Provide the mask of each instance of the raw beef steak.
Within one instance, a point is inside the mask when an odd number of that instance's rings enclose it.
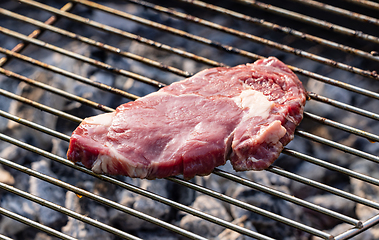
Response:
[[[295,127],[301,122],[306,98],[306,93],[300,81],[288,67],[274,57],[231,68],[220,67],[201,71],[192,77],[163,88],[156,92],[118,107],[115,112],[103,114],[85,119],[72,134],[67,155],[71,161],[78,162],[98,173],[153,179],[181,174],[188,179],[196,175],[209,175],[215,167],[225,164],[228,158],[236,171],[265,169],[274,162],[285,145],[293,139]]]

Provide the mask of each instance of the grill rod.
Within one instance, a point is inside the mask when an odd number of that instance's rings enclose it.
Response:
[[[0,235],[0,239],[3,240],[14,240],[10,238],[1,234]]]
[[[45,177],[43,180],[73,192],[81,196],[84,196],[123,212],[134,216],[180,234],[187,237],[191,239],[200,239],[204,240],[204,238],[173,225],[165,222],[149,215],[135,210],[131,208],[127,207],[82,189],[71,185],[67,183],[37,172],[36,171],[37,175],[33,175],[33,170],[27,169],[26,173],[35,177],[42,179],[41,176]],[[38,148],[28,144],[22,142],[0,133],[0,139],[8,142],[20,147],[61,163],[72,168],[76,169],[96,177],[98,177],[93,173],[91,174],[91,171],[77,165],[63,158]],[[253,237],[259,237],[259,234],[245,229],[244,233]],[[110,178],[105,176],[98,176],[99,179],[104,179]],[[111,183],[114,183],[118,180],[115,180]],[[20,164],[19,167],[23,167]]]
[[[76,80],[81,82],[95,87],[104,90],[118,95],[132,100],[135,100],[139,97],[135,95],[121,90],[102,83],[94,81],[90,79],[83,77],[79,75],[48,64],[42,62],[27,56],[14,52],[11,51],[4,48],[0,47],[0,53],[7,54],[5,55],[10,56],[24,61],[34,65],[59,74]]]
[[[330,120],[308,112],[304,112],[304,117],[306,117],[315,121],[323,124],[329,126],[348,132],[367,139],[368,141],[373,142],[379,142],[379,136],[375,134],[369,133],[347,125]]]
[[[343,167],[338,166],[338,165],[327,162],[314,157],[312,157],[302,153],[286,148],[282,151],[282,152],[287,155],[295,157],[303,160],[323,167],[332,170],[336,171],[366,182],[370,183],[374,185],[379,186],[379,179],[374,178],[364,174],[359,173]]]
[[[373,97],[379,100],[379,94],[366,90],[362,90],[361,88],[332,79],[321,75],[304,70],[293,66],[287,65],[291,70],[297,73],[317,80],[322,82],[336,86],[368,96]],[[32,6],[36,5],[36,7],[64,17],[70,18],[70,19],[81,22],[81,23],[93,26],[109,32],[110,27],[106,27],[100,24],[103,27],[99,27],[99,24],[91,20],[80,17],[69,13],[61,12],[60,10],[41,4],[34,3],[27,1],[32,4]],[[178,53],[172,49],[164,48],[162,44],[158,45],[152,45],[164,50],[168,51],[176,54]],[[257,55],[256,54],[250,53],[251,58],[257,59],[265,57]],[[213,61],[214,66],[225,66],[224,64],[215,62]],[[119,30],[114,32],[112,27],[110,32],[117,34],[120,34]],[[194,55],[191,59],[198,60],[198,56]],[[372,72],[373,75],[378,76],[377,72]],[[128,37],[126,34],[122,34],[122,36]],[[27,38],[23,38],[23,40],[27,41]],[[138,37],[138,41],[142,37]],[[181,51],[182,53],[186,51]],[[126,32],[120,31],[124,33]]]
[[[355,4],[356,4],[370,8],[373,8],[379,10],[379,3],[374,2],[366,0],[345,0],[351,2]]]
[[[19,43],[11,50],[14,52],[21,52],[26,46],[26,44],[24,43]],[[34,38],[38,38],[36,37],[40,36],[43,31],[39,29],[37,29],[30,34],[29,33],[29,37]],[[72,3],[68,3],[64,5],[60,10],[64,12],[68,11],[72,9],[74,5]],[[50,25],[55,23],[58,19],[57,16],[52,16],[47,20],[44,23]],[[10,59],[8,58],[4,57],[0,59],[0,67],[4,66],[7,62]]]
[[[366,230],[372,227],[378,223],[379,221],[379,215],[375,215],[375,216],[367,220],[363,223],[363,227],[360,229],[354,228],[347,231],[333,238],[336,240],[338,240],[349,239]]]
[[[288,225],[302,230],[325,239],[331,239],[330,235],[321,231],[297,222],[258,208],[235,199],[184,180],[176,177],[171,177],[167,179],[208,195],[221,200],[270,218]],[[0,139],[6,141],[23,148],[64,164],[91,175],[102,179],[108,181],[112,179],[112,183],[115,183],[120,186],[120,182],[112,178],[101,175],[98,175],[87,169],[74,164],[71,162],[65,159],[25,143],[19,141],[0,133]],[[100,197],[96,197],[92,194],[72,186],[70,187],[64,185],[70,185],[62,182],[58,185],[65,188],[70,191],[72,191],[82,196],[86,196],[92,199],[113,207],[117,209],[136,216],[128,211],[120,209],[117,204],[113,204]],[[253,237],[257,237],[256,233],[252,231],[249,235],[249,230],[236,226],[231,227],[229,222],[220,219],[214,220],[214,217],[210,218],[208,216],[207,220],[224,226],[229,225],[227,227],[239,232]],[[361,222],[346,216],[337,213],[333,213],[333,216],[354,225],[358,227],[361,226]],[[159,198],[158,201],[172,205],[180,206],[179,209],[188,212],[188,207],[182,207],[185,206],[174,202],[172,202],[166,199]],[[324,214],[329,214],[333,212],[319,207],[318,210],[322,209]],[[147,197],[157,200],[153,193]],[[201,216],[200,214],[192,211],[190,213],[196,216]],[[45,179],[42,179],[54,184],[56,184]],[[141,192],[137,193],[147,196]],[[33,170],[28,170],[28,174]],[[267,238],[259,238],[263,240]]]
[[[370,23],[379,26],[379,19],[371,17],[365,15],[350,11],[337,7],[323,3],[311,0],[291,0],[300,3],[317,8],[334,13],[340,15],[350,18],[352,18],[361,21],[365,23]]]
[[[77,239],[62,233],[56,230],[39,223],[31,220],[25,217],[8,210],[1,207],[0,208],[0,214],[6,216],[15,220],[21,222],[25,224],[41,230],[48,233],[61,239],[68,240],[79,240]]]
[[[298,20],[304,22],[326,29],[343,34],[350,36],[356,37],[360,39],[367,40],[375,43],[379,43],[379,38],[362,32],[357,30],[354,30],[344,27],[322,20],[288,10],[277,7],[257,1],[253,0],[236,0],[244,4],[261,9],[262,10],[267,11]]]
[[[0,52],[19,59],[41,67],[80,81],[91,85],[99,88],[100,89],[106,90],[124,97],[134,100],[139,97],[134,95],[118,89],[113,88],[107,85],[93,81],[87,78],[82,77],[76,74],[71,73],[62,69],[43,63],[37,60],[31,58],[5,49],[0,47]],[[377,135],[372,134],[362,131],[356,129],[321,117],[309,113],[305,113],[305,116],[319,122],[329,125],[357,135],[362,136],[372,141],[379,141],[379,139]],[[16,79],[32,83],[36,82],[35,81],[20,76],[11,72],[2,72],[2,69],[0,67],[0,73],[7,74],[8,76],[12,76]],[[365,116],[368,116],[375,119],[377,115],[373,113],[361,110],[357,113],[363,112]],[[96,107],[103,110],[104,106],[97,103],[89,102],[90,106]],[[320,97],[325,101],[336,102],[322,97]],[[73,100],[81,101],[81,98],[77,98],[74,96]],[[113,111],[113,109],[105,107],[106,111]],[[314,97],[317,96],[314,94],[310,94]],[[344,105],[346,110],[348,105]],[[356,110],[356,108],[351,107],[351,109]],[[57,89],[52,92],[58,91]],[[65,96],[65,94],[62,95]]]
[[[188,212],[196,216],[201,217],[207,220],[231,229],[240,233],[259,239],[272,239],[255,232],[233,224],[229,222],[212,216],[162,197],[146,190],[144,190],[129,184],[104,175],[99,175],[94,173],[90,170],[75,164],[66,159],[20,141],[12,138],[0,133],[0,139],[8,142],[58,162],[75,169],[83,172],[100,179],[117,185],[126,189],[179,209],[180,210]],[[49,176],[44,180],[73,192],[81,196],[85,196],[108,206],[110,206],[116,209],[140,218],[190,238],[195,239],[203,239],[203,238],[180,228],[145,214],[119,204],[76,187],[59,180],[52,178],[48,181]],[[315,232],[324,235],[326,234],[316,229],[312,229],[313,234]],[[31,170],[29,169],[27,173],[31,175]],[[40,178],[39,174],[34,176]],[[295,225],[300,225],[296,222],[294,222]],[[263,211],[258,208],[258,212]],[[321,236],[316,234],[314,235]]]
[[[51,7],[50,6],[33,1],[24,1],[20,0],[25,4],[44,10],[56,15],[71,19],[82,24],[91,26],[100,30],[108,32],[145,44],[149,45],[153,47],[167,51],[178,55],[184,57],[213,66],[225,66],[225,65],[209,59],[184,51],[180,49],[171,47],[171,46],[154,41],[119,29],[96,22],[87,18],[82,17],[71,13],[61,11],[58,9]]]
[[[344,110],[358,114],[365,117],[370,118],[374,120],[379,120],[379,114],[374,113],[369,111],[346,104],[341,102],[324,97],[312,92],[308,92],[308,96],[312,99],[323,103],[328,104],[332,106],[337,107]]]
[[[84,222],[101,229],[126,239],[139,240],[143,240],[130,234],[129,234],[107,225],[91,218],[75,212],[59,205],[53,203],[44,199],[33,195],[9,185],[0,182],[0,188],[7,191],[29,200],[37,203],[41,205],[62,213],[68,216]],[[40,176],[39,178],[49,182],[52,181],[56,181],[55,179],[46,175],[40,173],[31,169],[21,166],[23,165],[16,164],[4,158],[0,157],[0,162],[5,165],[12,168],[17,170],[28,174],[32,176]]]
[[[148,78],[122,69],[118,69],[110,65],[90,58],[64,49],[37,39],[32,38],[14,31],[5,28],[0,26],[0,32],[7,35],[12,36],[19,39],[33,44],[37,46],[45,48],[73,58],[95,66],[112,72],[117,73],[123,76],[132,78],[151,85],[153,86],[160,87],[164,86],[164,84]]]
[[[0,14],[22,21],[50,31],[71,38],[71,39],[78,40],[84,43],[97,47],[115,54],[135,60],[154,67],[167,71],[174,73],[180,76],[188,77],[192,75],[186,71],[181,70],[171,66],[165,65],[162,63],[134,54],[129,52],[123,51],[119,48],[108,45],[80,35],[62,29],[36,20],[7,10],[0,7]]]
[[[0,95],[1,95],[23,103],[34,107],[41,110],[49,113],[63,118],[79,124],[82,120],[82,119],[64,112],[58,110],[39,103],[23,97],[17,95],[5,90],[1,89],[0,90]]]
[[[216,170],[215,173],[216,174],[220,175],[220,170]],[[251,187],[252,185],[252,183],[249,183],[251,184],[247,185]],[[261,186],[260,188],[259,186],[258,190],[262,190]],[[67,135],[66,139],[68,140],[69,138]],[[258,188],[256,186],[253,188]],[[273,194],[277,196],[279,195],[275,194]],[[358,226],[360,226],[359,224]],[[229,177],[230,179],[230,176]]]
[[[40,88],[54,93],[72,100],[80,102],[95,108],[109,112],[111,112],[115,110],[111,108],[94,102],[67,92],[62,90],[43,83],[36,81],[8,70],[3,69],[5,68],[0,68],[0,73],[5,75],[13,79],[19,80],[25,82],[26,82],[31,85],[36,86]]]
[[[256,187],[260,185],[254,185],[252,182],[249,186],[264,192],[269,192],[269,193],[274,195],[275,196],[279,196],[282,198],[298,204],[304,206],[305,206],[311,209],[316,209],[320,208],[316,206],[305,202],[298,199],[294,200],[296,199],[292,197],[286,197],[286,194],[283,194],[278,191],[272,190],[268,191],[264,186]],[[335,213],[331,214],[329,214],[327,209],[322,209],[321,207],[323,213],[327,214],[328,215],[333,216],[340,219],[346,221],[344,222],[349,222],[357,226],[360,226],[360,222],[355,222],[358,220],[344,219],[339,216],[335,216]],[[16,117],[6,113],[4,114],[0,114],[1,115],[15,121],[17,121],[29,126],[30,125],[27,120],[23,120],[22,122]],[[43,126],[41,126],[42,131],[54,136],[59,134],[54,134],[55,130],[50,130],[50,132],[45,131]],[[66,135],[65,137],[59,137],[64,140],[69,141],[70,137]],[[222,175],[218,172],[221,170],[216,170],[215,173],[219,175]],[[35,126],[39,126],[36,124],[31,127],[36,128]],[[229,178],[230,180],[230,175]]]
[[[60,52],[60,53],[77,59],[86,61],[91,64],[104,68],[108,70],[117,72],[120,71],[107,64],[101,63],[97,61],[87,57],[56,47],[40,40],[34,39],[21,34],[2,27],[0,27],[0,32],[27,42],[35,44],[40,47],[46,48],[51,50]],[[325,83],[340,87],[345,89],[351,91],[370,97],[374,98],[379,99],[379,94],[350,84],[345,83],[317,74],[308,71],[292,66],[287,65],[291,70],[297,73],[307,76]],[[149,79],[148,81],[160,87],[165,85],[154,80]],[[143,79],[148,79],[146,78],[134,73],[130,73],[138,80]],[[122,72],[128,72],[123,70],[119,70]]]
[[[331,41],[309,34],[287,27],[282,26],[260,19],[246,15],[224,8],[200,1],[196,0],[180,0],[180,1],[192,4],[199,7],[210,10],[233,17],[237,19],[242,20],[261,26],[265,27],[269,29],[282,32],[305,40],[323,45],[346,52],[351,53],[370,60],[379,61],[379,57],[373,55],[364,51],[338,43]],[[158,5],[156,5],[138,0],[128,0],[128,1],[148,7],[150,6],[156,10],[172,15],[180,17],[181,16],[191,19],[188,15],[177,12],[171,9],[162,8]]]
[[[379,77],[375,72],[361,69],[316,55],[308,52],[285,45],[250,34],[229,28],[222,26],[218,24],[201,19],[188,15],[188,17],[184,17],[183,19],[198,23],[222,31],[250,40],[302,57],[303,57],[334,67],[370,78],[379,79]],[[259,56],[247,51],[217,42],[174,28],[149,20],[142,18],[99,4],[86,0],[69,0],[71,1],[82,4],[86,6],[122,17],[139,23],[147,26],[152,27],[183,37],[208,45],[232,52],[244,56],[255,59]],[[174,9],[169,12],[173,13]]]
[[[108,112],[114,111],[114,109],[110,108],[94,102],[84,99],[75,95],[69,94],[66,92],[50,86],[25,77],[4,69],[0,68],[0,72],[15,79],[23,81],[31,84],[35,86],[41,87],[44,89],[68,98],[91,106]],[[371,134],[346,125],[329,120],[310,113],[304,112],[305,116],[314,120],[333,127],[364,137],[372,141],[378,141],[379,139],[377,135]],[[20,59],[25,60],[24,56],[20,54],[12,53],[12,55],[10,51],[3,51],[7,54],[11,54],[11,56],[20,57]],[[120,94],[125,97],[124,91],[120,90],[113,93]],[[107,89],[112,87],[106,85],[102,86]],[[39,62],[35,60],[31,60],[35,63],[35,64]],[[46,64],[40,63],[44,66]]]

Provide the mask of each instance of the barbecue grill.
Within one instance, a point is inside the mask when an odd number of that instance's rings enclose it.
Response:
[[[375,226],[379,221],[378,175],[379,147],[377,101],[379,97],[378,71],[379,53],[378,20],[379,3],[372,1],[344,0],[331,3],[309,0],[274,1],[232,0],[209,3],[197,0],[157,1],[132,0],[121,2],[76,0],[66,1],[47,1],[19,0],[0,2],[0,74],[1,93],[0,192],[0,239],[50,239],[54,237],[65,239],[87,239],[92,238],[117,239],[204,239],[211,237],[217,239],[346,239],[363,237],[375,239]],[[178,176],[161,180],[141,181],[115,176],[99,175],[67,160],[65,156],[71,133],[84,117],[104,112],[111,112],[121,103],[134,100],[173,82],[190,76],[201,69],[220,66],[232,66],[275,55],[297,74],[309,93],[304,119],[296,132],[295,138],[284,150],[274,165],[262,172],[235,173],[228,165],[218,168],[209,176],[185,180]],[[119,192],[156,204],[154,208],[168,209],[166,213],[159,216],[119,200]],[[34,209],[48,209],[61,219],[51,223],[41,217],[17,211],[27,205]],[[219,215],[192,204],[201,196],[216,202],[226,210]],[[192,218],[215,227],[204,231],[182,224],[184,217]],[[48,189],[59,188],[60,197],[52,198]],[[90,227],[96,228],[95,235],[79,235]],[[141,226],[130,229],[123,225],[141,222]],[[80,230],[67,230],[71,225],[85,226]],[[348,209],[332,204],[346,201]],[[7,199],[20,199],[13,208]],[[165,185],[169,192],[160,192],[159,184]],[[210,229],[221,229],[214,237]],[[327,197],[333,199],[329,205],[324,202]],[[81,208],[70,205],[70,201],[77,203]],[[296,218],[290,211],[301,212]],[[156,187],[143,187],[146,182]],[[264,201],[268,199],[274,200],[272,205]],[[94,209],[84,209],[91,203]],[[146,231],[153,232],[154,236],[146,235]],[[118,216],[109,222],[112,214]],[[134,220],[122,222],[125,218]]]

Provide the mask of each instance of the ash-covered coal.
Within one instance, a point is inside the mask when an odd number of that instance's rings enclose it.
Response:
[[[0,142],[0,157],[4,158],[106,198],[206,237],[221,240],[252,239],[140,195],[105,182],[57,162],[5,142]],[[5,166],[0,165],[0,181],[137,236],[146,239],[183,239],[179,235],[147,222]],[[279,239],[315,239],[308,234],[253,212],[228,204],[167,180],[157,180],[151,181],[118,177],[118,179],[249,229]],[[246,40],[154,12],[132,4],[103,1],[105,5],[140,16],[198,35],[264,56],[275,56],[286,63],[375,92],[379,92],[379,83],[345,71],[339,70]],[[260,208],[323,230],[338,234],[352,227],[338,220],[270,195],[251,189],[213,174],[205,177],[195,177],[192,182]],[[322,190],[265,171],[236,173],[228,163],[222,169],[261,184],[357,219],[365,220],[377,214],[377,210],[330,194]],[[72,12],[105,24],[232,66],[255,61],[252,59],[218,49],[116,17],[78,5]],[[112,234],[24,199],[6,191],[0,190],[0,206],[79,239],[120,239]],[[90,79],[141,96],[156,91],[155,87],[110,72],[68,57],[30,45],[22,53],[41,61]],[[61,18],[56,25],[73,32],[168,65],[194,73],[210,66],[115,35]],[[300,48],[365,69],[379,70],[377,66],[366,60],[345,55],[318,45],[310,47],[298,39],[211,12],[186,9],[187,5],[172,3],[176,10],[190,13],[228,27],[234,28]],[[95,88],[58,74],[13,59],[6,65],[6,69],[76,95],[113,108],[130,100]],[[108,64],[117,68],[131,71],[167,84],[184,78],[118,55],[107,52],[47,31],[41,36],[41,40]],[[378,187],[299,159],[282,154],[275,165],[299,175],[378,202]],[[56,95],[0,74],[0,88],[56,109],[84,118],[103,112],[86,105]],[[297,136],[287,147],[311,156],[331,162],[377,178],[377,164]],[[0,109],[70,136],[78,124],[0,95]],[[0,117],[0,132],[64,158],[69,143]],[[332,86],[311,78],[299,76],[307,90],[370,111],[378,113],[376,100]],[[376,121],[313,100],[307,102],[306,111],[373,133],[379,133],[379,126]],[[355,135],[304,119],[301,129],[377,156],[379,152],[378,143],[372,143]],[[14,239],[51,240],[55,238],[14,220],[0,215],[0,232]],[[3,1],[0,6],[45,21],[50,14],[10,1]],[[27,34],[34,30],[33,26],[0,16],[1,25]],[[10,49],[19,42],[15,39],[0,35],[0,46]],[[375,227],[368,230],[357,239],[374,239],[379,230]],[[224,1],[219,3],[246,13],[245,7]],[[58,6],[63,6],[63,1],[43,1]],[[367,44],[361,49],[368,49],[373,45]]]

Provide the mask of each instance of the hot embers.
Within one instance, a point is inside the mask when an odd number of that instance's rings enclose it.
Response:
[[[190,78],[170,85],[156,92],[132,102],[121,105],[112,113],[103,114],[85,119],[73,133],[67,155],[71,161],[80,162],[97,173],[102,173],[152,179],[182,174],[186,178],[191,178],[196,175],[209,175],[215,167],[222,165],[229,159],[236,171],[265,169],[274,162],[285,145],[292,140],[295,128],[301,121],[306,98],[306,93],[301,83],[294,73],[284,64],[275,58],[271,57],[264,60],[259,60],[252,64],[241,65],[231,68],[215,68],[202,71]]]

